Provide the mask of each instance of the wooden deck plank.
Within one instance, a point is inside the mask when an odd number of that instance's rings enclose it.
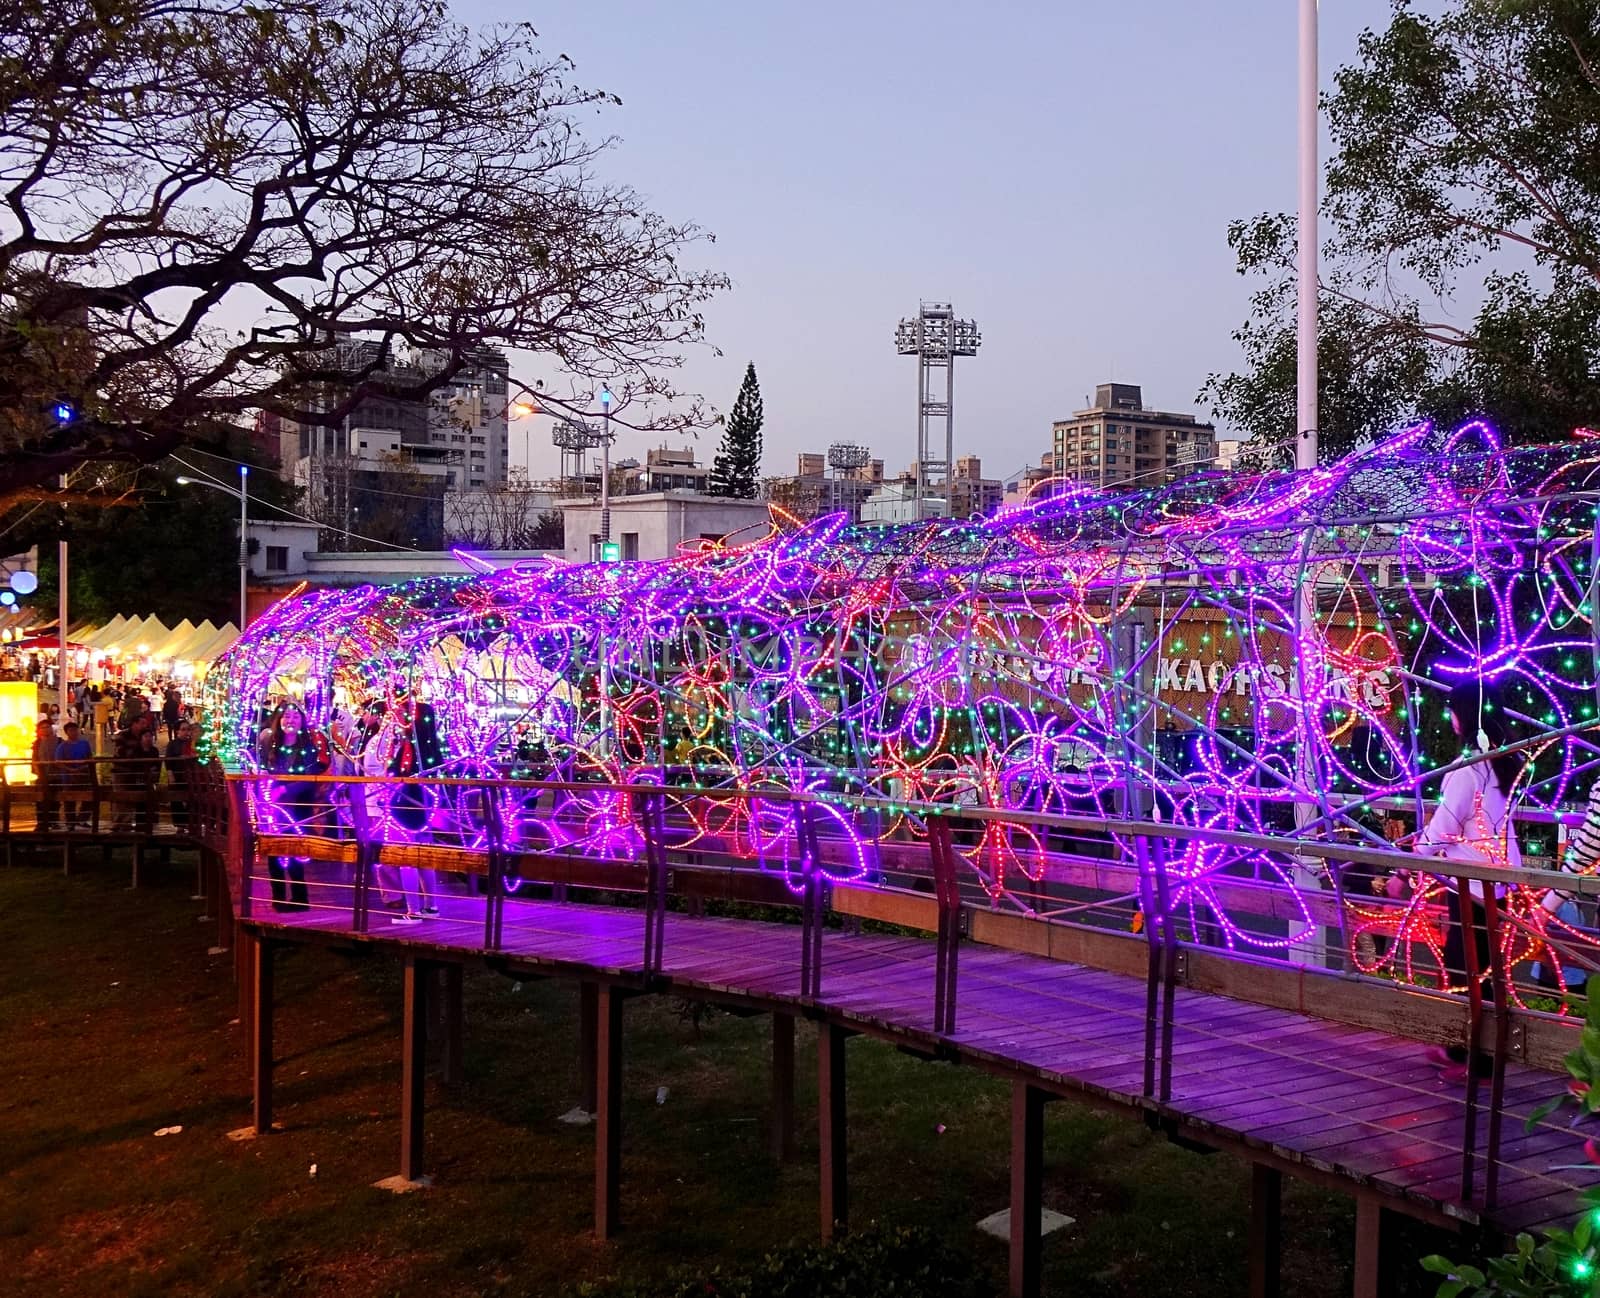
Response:
[[[1413,1040],[1179,987],[1175,998],[1172,1066],[1174,1101],[1165,1109],[1200,1127],[1420,1202],[1448,1202],[1458,1186],[1463,1107],[1460,1092],[1442,1088]],[[1144,980],[1041,956],[966,943],[962,946],[952,1047],[968,1058],[1033,1072],[1041,1081],[1141,1108],[1146,1001]],[[841,1021],[865,1023],[908,1041],[931,1041],[935,954],[932,938],[827,930],[823,936],[821,1009]],[[665,916],[662,973],[669,987],[788,999],[799,995],[801,927],[672,913]],[[627,972],[642,961],[645,914],[641,908],[512,897],[505,907],[503,959]],[[1514,1116],[1553,1093],[1561,1079],[1514,1065],[1507,1072],[1502,1194],[1506,1221],[1555,1220],[1594,1177],[1545,1170],[1570,1142],[1574,1162],[1581,1159],[1581,1144],[1573,1134],[1548,1124],[1527,1137]],[[443,919],[386,932],[379,912],[363,942],[480,952],[485,901],[452,893],[441,897]],[[329,909],[289,914],[270,912],[261,880],[252,921],[263,927],[337,934],[349,930],[349,884],[340,878],[317,881]]]

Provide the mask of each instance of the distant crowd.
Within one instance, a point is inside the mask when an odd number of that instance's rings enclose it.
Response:
[[[37,721],[30,766],[40,790],[36,830],[92,829],[95,786],[108,786],[120,792],[153,791],[164,782],[175,789],[169,804],[173,827],[187,826],[196,761],[195,707],[175,681],[158,681],[149,686],[82,682],[69,686],[65,714],[54,704]],[[131,798],[118,802],[107,828],[151,832],[156,826],[156,800]]]

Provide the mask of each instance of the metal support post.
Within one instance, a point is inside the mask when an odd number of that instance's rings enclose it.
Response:
[[[783,1162],[792,1158],[795,1148],[795,1118],[794,1105],[795,1083],[795,1019],[791,1013],[773,1012],[772,1019],[772,1106],[769,1150],[776,1161]]]
[[[961,918],[961,905],[950,826],[944,818],[935,816],[928,819],[927,826],[934,879],[938,918],[934,1030],[939,1035],[953,1034],[956,1027],[956,1000]]]
[[[274,946],[258,935],[249,941],[251,1002],[249,1038],[251,1043],[253,1108],[253,1127],[256,1134],[265,1134],[272,1128],[274,960]]]
[[[826,1243],[848,1228],[848,1209],[845,1046],[847,1034],[839,1025],[825,1022],[819,1025],[817,1050],[818,1066],[818,1113],[820,1177],[820,1210],[822,1239]]]
[[[431,970],[428,962],[407,958],[404,965],[403,987],[402,1080],[401,1109],[401,1159],[400,1178],[406,1182],[417,1182],[424,1174],[425,1096],[427,993]]]
[[[622,1123],[622,1062],[623,995],[620,989],[604,983],[597,989],[597,1069],[598,1077],[595,1131],[595,1236],[601,1240],[611,1239],[620,1227],[620,1201],[619,1194]]]
[[[820,848],[809,804],[800,803],[797,807],[797,837],[802,860],[803,883],[802,922],[801,996],[810,1001],[819,997],[822,971],[822,932],[824,924],[826,899],[821,864]]]
[[[1041,1288],[1042,1246],[1042,1191],[1044,1107],[1048,1097],[1045,1092],[1021,1080],[1013,1082],[1011,1125],[1011,1190],[1008,1292],[1011,1298],[1038,1298]]]
[[[1260,1164],[1252,1164],[1251,1214],[1249,1248],[1249,1298],[1279,1298],[1281,1291],[1281,1201],[1282,1175],[1277,1169]]]
[[[1355,1255],[1353,1282],[1353,1298],[1379,1298],[1385,1289],[1382,1263],[1384,1218],[1386,1213],[1379,1199],[1369,1193],[1356,1196]]]

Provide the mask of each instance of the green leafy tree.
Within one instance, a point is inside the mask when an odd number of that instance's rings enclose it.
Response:
[[[726,422],[720,446],[713,462],[710,484],[711,495],[751,499],[757,496],[762,452],[763,405],[755,369],[752,361],[747,367],[741,387]]]
[[[1550,440],[1600,419],[1600,154],[1592,145],[1600,123],[1600,7],[1587,0],[1458,0],[1438,13],[1420,14],[1408,0],[1396,0],[1388,28],[1362,34],[1357,64],[1340,69],[1324,105],[1336,150],[1328,166],[1324,210],[1329,230],[1320,289],[1321,445],[1329,459],[1415,415],[1449,420],[1486,413],[1514,440]],[[1218,418],[1248,434],[1256,456],[1272,462],[1294,434],[1294,220],[1278,213],[1229,227],[1240,270],[1265,284],[1252,296],[1250,321],[1236,335],[1246,354],[1242,372],[1211,376],[1201,393]]]
[[[57,585],[57,541],[64,534],[69,543],[69,619],[108,620],[118,614],[155,615],[170,626],[187,617],[193,621],[238,622],[238,499],[226,492],[176,482],[179,475],[199,476],[189,466],[168,461],[155,466],[91,465],[73,474],[72,485],[86,494],[91,490],[118,505],[74,505],[62,510],[51,504],[20,505],[3,518],[8,544],[40,546],[40,592],[31,598],[47,613],[54,610]],[[293,507],[296,492],[259,467],[249,478],[252,519],[283,517],[277,506]],[[189,457],[198,468],[230,486],[237,481],[233,465],[193,451]]]

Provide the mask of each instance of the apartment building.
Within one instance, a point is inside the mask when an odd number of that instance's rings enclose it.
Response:
[[[1102,487],[1157,486],[1197,470],[1213,467],[1217,451],[1215,426],[1185,414],[1144,409],[1141,388],[1133,384],[1108,383],[1097,385],[1093,405],[1053,424],[1053,454],[1060,476]]]

